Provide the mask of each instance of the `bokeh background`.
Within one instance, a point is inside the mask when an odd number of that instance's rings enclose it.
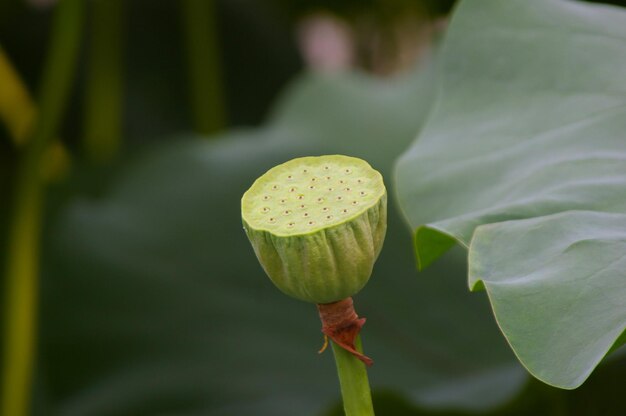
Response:
[[[4,404],[5,415],[329,415],[342,414],[332,357],[315,353],[323,341],[314,307],[286,298],[271,285],[259,266],[240,226],[239,198],[255,178],[274,165],[300,155],[340,153],[363,157],[384,174],[393,197],[392,164],[416,136],[434,98],[437,46],[445,32],[454,1],[274,1],[6,0],[0,1],[0,240],[3,282],[1,343]],[[466,287],[466,252],[457,248],[425,272],[416,273],[410,233],[392,199],[388,239],[370,283],[355,299],[358,312],[369,319],[363,335],[366,352],[377,361],[370,373],[377,415],[460,414],[607,414],[614,409],[626,362],[619,358],[604,366],[580,389],[572,393],[554,389],[531,379],[519,364],[499,332],[484,294],[470,294]],[[75,54],[66,45],[76,43]]]

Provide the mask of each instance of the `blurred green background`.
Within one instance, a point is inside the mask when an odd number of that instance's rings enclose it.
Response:
[[[3,279],[1,348],[4,399],[2,409],[5,415],[341,415],[338,387],[330,354],[316,355],[323,340],[314,306],[294,301],[280,294],[263,274],[240,226],[239,199],[255,178],[277,163],[302,155],[342,153],[364,158],[383,173],[393,196],[392,164],[414,139],[434,100],[436,46],[446,29],[454,1],[228,1],[2,0],[0,7],[0,226]],[[626,360],[618,357],[600,368],[584,386],[573,393],[554,389],[531,379],[514,357],[497,328],[485,297],[466,290],[466,252],[458,248],[423,273],[416,273],[410,232],[391,199],[388,238],[369,285],[354,299],[359,313],[369,319],[363,334],[366,352],[377,361],[370,373],[377,415],[471,414],[620,414],[619,387],[626,371]]]

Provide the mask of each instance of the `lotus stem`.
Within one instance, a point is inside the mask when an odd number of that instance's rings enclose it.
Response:
[[[49,52],[43,76],[42,87],[38,103],[40,111],[30,138],[24,147],[18,170],[9,235],[4,294],[6,323],[4,328],[2,388],[0,396],[0,416],[24,416],[29,414],[30,392],[35,353],[37,326],[37,310],[39,243],[43,202],[42,163],[47,149],[58,128],[67,100],[79,46],[84,0],[66,0],[59,3],[56,10]]]
[[[345,414],[347,416],[374,416],[374,412],[366,366],[360,359],[342,347],[331,341],[339,379]],[[357,336],[355,344],[357,351],[362,352],[362,345],[360,336]]]

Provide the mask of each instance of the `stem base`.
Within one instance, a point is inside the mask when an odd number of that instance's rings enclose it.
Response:
[[[322,332],[333,341],[333,345],[339,346],[357,358],[369,367],[373,364],[373,360],[356,349],[355,342],[366,320],[365,318],[359,318],[354,309],[352,297],[350,297],[337,302],[317,305],[322,325]]]

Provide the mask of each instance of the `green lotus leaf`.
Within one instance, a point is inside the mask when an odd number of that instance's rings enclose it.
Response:
[[[103,178],[77,170],[73,185],[54,193],[62,200],[51,219],[45,239],[42,289],[39,390],[49,407],[42,414],[73,416],[172,414],[287,416],[320,414],[340,398],[331,356],[316,354],[323,341],[316,307],[281,295],[263,273],[241,228],[240,199],[252,180],[285,160],[307,155],[350,154],[366,160],[386,177],[390,177],[393,161],[409,143],[422,122],[433,87],[430,70],[384,82],[358,73],[329,76],[304,75],[286,91],[271,119],[263,128],[233,131],[213,140],[176,138],[163,145],[139,152]],[[374,392],[390,392],[424,408],[482,410],[503,404],[518,394],[528,378],[497,330],[486,301],[467,292],[461,283],[467,274],[464,253],[452,252],[427,272],[428,279],[416,279],[410,237],[390,197],[387,236],[369,282],[355,297],[359,313],[369,318],[362,339],[377,363],[368,371]],[[378,414],[396,414],[384,407],[377,407]],[[393,183],[387,184],[390,196],[394,191]]]
[[[613,346],[626,326],[626,267],[624,229],[626,209],[626,79],[622,74],[626,65],[626,11],[617,7],[560,0],[466,0],[459,4],[446,37],[439,66],[438,95],[435,106],[416,141],[397,163],[397,182],[400,204],[413,230],[420,267],[427,266],[456,242],[469,248],[470,287],[486,289],[501,330],[521,362],[535,376],[548,384],[569,389],[579,386]]]

